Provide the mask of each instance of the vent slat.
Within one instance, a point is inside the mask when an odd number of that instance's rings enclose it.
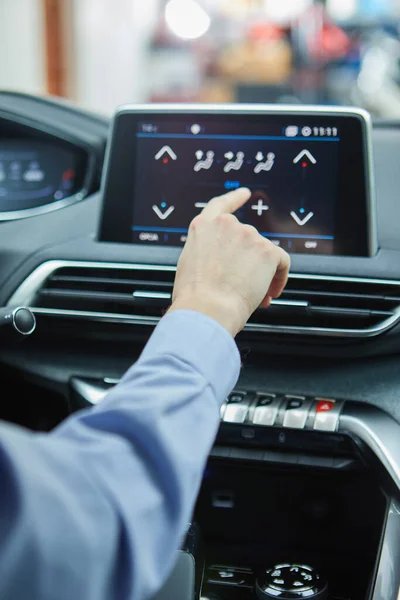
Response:
[[[304,275],[291,277],[286,289],[279,300],[268,309],[259,309],[252,315],[250,322],[254,327],[270,325],[280,327],[326,328],[341,331],[357,329],[361,330],[378,325],[391,317],[400,305],[400,283],[349,280]],[[136,317],[161,317],[171,302],[175,271],[170,269],[109,267],[105,265],[96,267],[80,266],[60,267],[51,274],[37,294],[35,304],[36,308],[79,311]]]
[[[140,278],[126,278],[94,277],[87,278],[80,276],[74,276],[63,277],[53,277],[48,281],[48,286],[54,287],[74,284],[87,286],[94,285],[130,285],[135,286],[152,283],[148,279]],[[154,281],[153,283],[158,286],[167,287],[173,287],[173,281],[169,282],[159,281]]]

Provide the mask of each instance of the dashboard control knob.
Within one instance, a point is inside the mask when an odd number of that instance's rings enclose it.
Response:
[[[35,330],[36,324],[36,320],[34,315],[29,309],[21,307],[17,309],[14,313],[14,328],[22,335],[30,335]]]
[[[327,583],[313,568],[304,565],[284,563],[273,567],[265,571],[256,581],[256,592],[259,600],[266,600],[273,598],[283,600],[297,600],[301,599],[320,600],[326,600],[328,597],[328,588]]]
[[[34,314],[28,308],[20,307],[11,308],[7,307],[0,309],[0,335],[2,335],[3,328],[23,337],[27,336],[33,333],[36,327],[36,320]]]

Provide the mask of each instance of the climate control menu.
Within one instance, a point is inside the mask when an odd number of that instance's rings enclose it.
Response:
[[[291,138],[283,136],[255,136],[233,135],[225,137],[209,135],[178,134],[170,138],[156,133],[138,133],[138,143],[135,198],[143,199],[135,202],[132,231],[133,241],[175,245],[181,245],[185,242],[190,222],[207,204],[212,197],[240,187],[248,187],[252,192],[251,201],[236,214],[240,220],[253,225],[266,237],[288,251],[332,253],[335,234],[335,209],[338,138]]]
[[[268,108],[228,106],[220,110],[216,107],[170,107],[151,106],[121,109],[116,118],[112,135],[104,194],[104,204],[100,240],[166,246],[184,246],[190,223],[204,208],[211,198],[241,187],[249,187],[252,199],[236,213],[239,220],[252,225],[275,244],[293,253],[366,256],[373,253],[375,247],[372,198],[368,155],[370,128],[367,116],[356,111],[316,110],[277,110]]]

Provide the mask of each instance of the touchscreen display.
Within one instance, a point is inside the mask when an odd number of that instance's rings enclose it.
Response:
[[[124,199],[123,241],[104,219],[108,218],[105,210],[103,222],[103,239],[153,245],[181,246],[185,243],[190,222],[206,205],[210,198],[241,187],[249,187],[252,193],[251,200],[235,214],[241,221],[255,226],[261,234],[289,252],[300,253],[368,255],[368,195],[362,122],[357,118],[328,115],[212,115],[138,114],[125,133],[125,141],[130,135],[130,193]]]

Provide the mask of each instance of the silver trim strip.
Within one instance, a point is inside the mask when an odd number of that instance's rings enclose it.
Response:
[[[140,291],[136,291],[132,294],[134,298],[145,299],[160,299],[171,300],[172,296],[172,293],[152,292]]]
[[[369,249],[369,256],[374,256],[378,249],[377,224],[376,194],[375,185],[372,132],[372,120],[370,115],[366,110],[356,107],[349,106],[345,107],[310,105],[294,105],[244,104],[141,104],[123,105],[119,107],[113,119],[107,145],[101,188],[102,195],[104,196],[109,172],[109,165],[112,149],[116,124],[120,115],[127,114],[139,115],[144,114],[205,114],[222,115],[226,114],[243,115],[253,114],[258,115],[278,114],[291,115],[305,115],[346,116],[359,118],[363,125],[363,135],[364,152],[366,159],[365,170],[367,213],[369,228],[368,235]]]
[[[400,600],[400,505],[394,500],[392,500],[389,508],[379,563],[377,575],[373,592],[372,600]]]
[[[103,381],[104,381],[105,384],[110,385],[115,385],[119,384],[121,380],[120,378],[116,378],[104,377]]]
[[[153,325],[159,321],[158,317],[123,314],[116,314],[88,311],[37,308],[33,304],[37,293],[51,274],[61,268],[83,268],[141,270],[171,272],[176,272],[176,266],[118,263],[58,260],[53,260],[44,263],[35,269],[19,287],[7,302],[7,306],[21,305],[30,307],[35,314],[49,315],[85,319],[93,321],[119,322],[128,324]],[[400,306],[392,315],[377,325],[363,329],[352,329],[317,327],[289,326],[279,326],[250,323],[246,325],[245,331],[283,334],[351,338],[368,338],[376,336],[387,331],[400,322]],[[363,283],[379,285],[391,285],[400,286],[400,281],[366,278],[359,278],[343,276],[312,275],[298,274],[290,274],[290,279],[312,280]],[[304,306],[297,302],[294,306]],[[281,301],[288,305],[290,301]]]
[[[105,397],[109,391],[109,390],[93,385],[79,378],[75,377],[71,379],[71,385],[75,392],[90,405],[96,405],[102,401]]]
[[[116,114],[135,113],[171,113],[179,111],[183,113],[208,113],[219,114],[232,113],[277,114],[282,113],[294,115],[301,113],[329,115],[335,114],[344,115],[356,115],[366,120],[370,120],[370,114],[364,109],[352,106],[331,106],[315,105],[273,104],[237,104],[233,103],[221,104],[203,104],[189,103],[185,104],[175,103],[168,104],[158,103],[152,104],[124,104],[118,107]]]
[[[104,322],[149,326],[154,326],[160,321],[159,317],[146,316],[146,317],[121,314],[113,314],[98,312],[82,311],[58,309],[31,308],[35,315],[40,315],[64,317],[69,317],[89,321]]]
[[[6,212],[0,212],[0,221],[13,221],[36,216],[52,212],[81,201],[85,198],[87,194],[81,191],[76,194],[68,197],[64,199],[33,208],[16,211]]]
[[[342,413],[339,420],[339,433],[350,435],[357,444],[360,440],[366,444],[377,457],[391,477],[400,492],[400,425],[391,417],[381,410],[373,406],[362,403],[345,403]]]
[[[292,307],[307,308],[309,305],[309,303],[305,301],[287,300],[281,300],[277,299],[279,300],[272,300],[270,305],[288,307]]]

